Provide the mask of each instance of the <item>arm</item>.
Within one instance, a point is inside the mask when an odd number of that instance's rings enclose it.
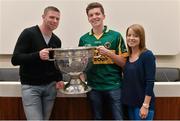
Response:
[[[149,107],[151,99],[151,96],[146,95],[143,103],[141,108],[140,109],[140,114],[139,114],[142,119],[145,119],[147,116],[149,111]]]
[[[118,55],[105,48],[104,46],[101,46],[97,47],[97,49],[101,55],[105,55],[111,58],[118,66],[123,67],[124,67],[126,60],[122,55]]]
[[[148,114],[149,110],[149,108],[151,100],[151,96],[153,95],[153,91],[155,76],[155,68],[156,70],[155,58],[153,54],[149,51],[145,54],[144,59],[144,67],[145,75],[146,79],[145,77],[146,82],[145,95],[144,101],[140,110],[140,114],[141,118],[146,118]]]
[[[18,39],[16,44],[15,47],[12,57],[11,61],[13,65],[18,65],[31,63],[37,61],[39,61],[40,60],[39,53],[40,52],[36,51],[32,52],[32,41],[30,41],[34,38],[32,38],[32,34],[27,30],[25,29],[21,34]]]
[[[38,41],[42,41],[38,39],[42,39],[36,35],[41,33],[33,34],[37,31],[31,31],[27,29],[25,29],[20,35],[17,41],[13,54],[11,61],[13,65],[21,65],[25,64],[38,63],[42,61],[40,60],[48,60],[49,58],[49,50],[50,50],[49,48],[43,49],[42,47],[44,46],[41,47],[40,42],[36,42]],[[38,46],[40,47],[37,47]]]
[[[118,54],[111,52],[113,51],[109,50],[103,46],[101,46],[97,48],[100,54],[105,55],[112,59],[114,62],[116,64],[122,68],[123,68],[126,62],[126,58],[128,55],[124,40],[119,32],[117,36],[116,37],[116,41],[115,39],[116,44],[116,48],[114,48],[117,53]]]

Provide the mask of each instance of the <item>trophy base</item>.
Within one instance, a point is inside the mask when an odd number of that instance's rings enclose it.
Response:
[[[64,88],[59,90],[61,93],[66,94],[81,94],[89,92],[91,89],[92,88],[87,85],[87,82],[83,81],[79,78],[78,79],[79,75],[79,74],[75,75],[71,75],[71,80],[69,82],[65,83],[65,84]]]
[[[60,92],[64,94],[73,94],[71,95],[76,94],[83,94],[88,92],[92,89],[88,86],[87,86],[86,90],[77,90],[73,88],[75,87],[71,87],[70,86],[71,90],[63,89],[59,89]]]

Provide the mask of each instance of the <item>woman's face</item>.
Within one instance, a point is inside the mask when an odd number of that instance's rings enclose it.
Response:
[[[138,36],[131,28],[128,30],[128,32],[126,36],[126,40],[129,47],[134,48],[139,48],[140,40],[139,34]]]

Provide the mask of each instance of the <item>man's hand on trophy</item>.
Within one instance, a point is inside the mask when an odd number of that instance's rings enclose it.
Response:
[[[49,51],[53,49],[51,48],[45,48],[41,50],[40,49],[39,55],[42,61],[43,60],[48,60],[49,58]]]
[[[63,81],[59,81],[57,82],[56,83],[56,89],[63,89],[64,87],[64,82]]]

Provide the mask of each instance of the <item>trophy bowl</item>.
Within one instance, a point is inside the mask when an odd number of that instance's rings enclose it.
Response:
[[[91,90],[92,89],[88,86],[87,85],[85,81],[80,79],[80,76],[86,68],[86,67],[92,60],[94,52],[95,47],[77,47],[75,48],[57,48],[53,49],[54,53],[53,56],[55,64],[56,67],[61,70],[61,72],[69,75],[70,79],[64,81],[67,81],[67,83],[65,83],[65,85],[63,89],[60,89],[60,93],[61,92],[65,94],[80,94],[85,93]]]

